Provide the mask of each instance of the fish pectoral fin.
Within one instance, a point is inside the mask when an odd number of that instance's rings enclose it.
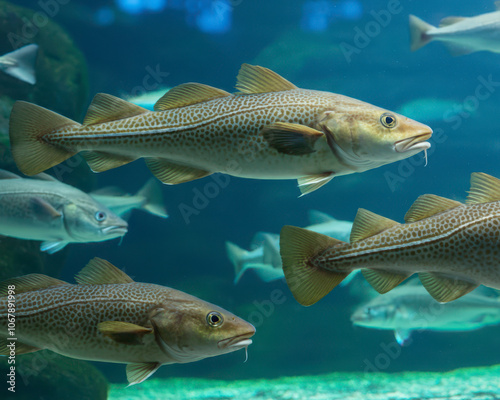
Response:
[[[129,386],[140,383],[144,381],[154,374],[162,364],[157,362],[153,362],[149,363],[137,363],[127,364],[126,369],[127,379],[129,383]]]
[[[439,24],[440,29],[442,27],[444,27],[449,26],[461,21],[468,19],[467,17],[455,16],[450,16],[442,19],[441,20]]]
[[[85,285],[112,284],[117,284],[132,283],[134,282],[132,278],[109,262],[95,256],[75,277],[75,279],[78,284]]]
[[[165,184],[179,184],[202,178],[212,174],[212,172],[192,167],[176,164],[165,159],[157,158],[145,158],[146,164],[155,177]]]
[[[15,355],[21,354],[25,354],[35,352],[42,349],[36,347],[25,344],[19,341],[15,341]],[[7,347],[8,344],[9,346],[12,342],[7,339],[9,338],[0,338],[0,356],[9,356],[11,353],[11,347]]]
[[[350,242],[353,243],[367,238],[377,234],[398,224],[397,222],[374,213],[365,209],[359,208],[354,221],[350,236]]]
[[[63,249],[70,242],[64,241],[43,241],[40,245],[40,250],[49,254],[53,254]]]
[[[412,332],[410,329],[397,329],[394,331],[394,335],[397,342],[400,346],[405,346],[409,344],[409,340],[411,336]]]
[[[142,343],[143,336],[147,334],[153,333],[153,329],[126,322],[116,321],[106,321],[98,324],[97,328],[104,336],[108,337],[118,343],[133,345],[138,345]]]
[[[82,155],[93,172],[102,172],[122,166],[136,160],[136,158],[132,157],[114,154],[98,151],[83,151]]]
[[[83,124],[84,126],[109,122],[131,117],[146,113],[150,113],[151,111],[119,98],[108,94],[98,93],[94,97],[87,111]]]
[[[476,51],[478,50],[472,47],[461,45],[454,43],[449,42],[447,43],[445,42],[444,44],[448,50],[451,56],[456,57],[469,54]]]
[[[430,194],[420,195],[412,205],[404,217],[406,223],[412,223],[435,215],[441,212],[449,210],[457,207],[463,205],[463,204],[457,201],[453,200]]]
[[[261,134],[271,147],[284,154],[299,156],[315,152],[314,145],[319,138],[324,136],[323,132],[317,130],[304,125],[282,122],[277,122],[266,126],[262,129]]]
[[[301,196],[308,194],[318,189],[327,183],[336,176],[334,172],[327,172],[321,174],[304,176],[298,179],[298,186],[301,192]]]
[[[4,281],[0,282],[0,297],[4,297],[8,295],[8,286],[15,286],[15,290],[16,294],[34,291],[54,286],[62,285],[66,285],[70,284],[64,281],[41,274],[30,274],[22,276],[8,279]]]
[[[166,93],[155,103],[154,108],[155,111],[162,111],[186,106],[203,102],[214,99],[229,96],[233,96],[229,92],[203,84],[197,83],[185,83],[171,89]]]
[[[466,281],[432,272],[421,272],[418,274],[422,284],[432,297],[439,302],[444,303],[452,301],[468,293],[478,287],[478,284]]]
[[[349,273],[331,271],[320,268],[310,263],[310,259],[331,246],[343,244],[345,243],[338,240],[309,230],[291,226],[284,226],[281,231],[280,238],[280,252],[282,257],[283,269],[287,284],[296,300],[301,304],[305,306],[309,306],[317,302],[327,294],[343,280]]]
[[[298,89],[295,85],[290,82],[276,73],[265,67],[249,65],[245,63],[241,67],[237,77],[236,89],[243,94],[254,94]]]
[[[378,293],[383,294],[388,292],[397,286],[412,274],[400,273],[395,273],[391,271],[378,270],[368,269],[362,269],[362,273],[364,277],[368,282]]]
[[[471,173],[471,187],[468,196],[466,200],[466,204],[473,204],[486,203],[500,200],[500,179],[494,177],[483,173]]]
[[[56,219],[62,217],[62,214],[57,210],[49,203],[41,197],[33,197],[30,201],[34,211],[39,219],[44,220],[46,219],[51,220]]]

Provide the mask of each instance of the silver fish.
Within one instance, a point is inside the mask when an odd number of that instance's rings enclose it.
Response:
[[[36,83],[35,70],[35,63],[38,50],[38,45],[34,44],[30,44],[6,54],[0,57],[0,70],[9,75],[23,81],[33,85]]]
[[[65,184],[46,174],[39,174],[33,179],[26,179],[4,170],[0,170],[0,234],[17,238],[43,241],[40,249],[51,254],[60,250],[70,243],[78,242],[82,243],[103,241],[123,236],[127,233],[128,224],[103,205],[97,202],[81,190]]]
[[[458,56],[467,54],[478,51],[490,51],[496,53],[500,53],[500,13],[499,8],[500,2],[495,2],[497,11],[479,15],[472,17],[448,17],[441,20],[439,27],[432,26],[413,15],[409,16],[411,43],[411,50],[414,51],[422,47],[431,41],[440,41],[444,43],[453,56]]]
[[[393,330],[397,341],[401,345],[409,344],[410,338],[413,331],[445,331],[450,332],[475,330],[491,325],[500,324],[500,299],[494,290],[483,288],[478,288],[470,294],[450,303],[440,304],[434,301],[423,286],[411,282],[395,289],[384,295],[379,295],[368,302],[359,306],[351,316],[351,320],[354,325],[378,329]]]

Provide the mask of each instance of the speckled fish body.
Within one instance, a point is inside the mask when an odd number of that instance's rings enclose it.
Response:
[[[81,151],[92,169],[98,173],[144,157],[148,166],[155,176],[165,183],[172,184],[185,182],[219,172],[241,177],[260,179],[298,179],[303,194],[316,189],[336,176],[364,171],[414,155],[430,146],[426,141],[432,134],[431,128],[410,119],[358,100],[332,93],[298,88],[278,75],[264,68],[244,65],[238,77],[239,93],[233,94],[201,84],[185,84],[170,90],[156,105],[154,113],[109,95],[96,96],[82,125],[28,103],[18,102],[12,113],[10,131],[13,155],[20,169],[28,175],[39,172]]]
[[[406,224],[400,224],[365,210],[360,209],[354,223],[349,244],[292,227],[282,228],[281,245],[285,276],[290,287],[297,295],[302,303],[312,304],[327,293],[353,270],[361,269],[366,279],[381,293],[386,293],[414,273],[418,273],[423,285],[436,300],[443,302],[451,301],[482,285],[500,289],[500,180],[485,174],[473,174],[470,194],[466,204],[432,195],[421,196],[410,209],[405,217]],[[313,279],[316,272],[330,281],[321,288],[306,288],[307,279]],[[305,241],[301,249],[298,240]]]
[[[144,373],[141,381],[145,379],[163,364],[191,362],[241,349],[251,344],[250,338],[255,332],[253,326],[219,307],[177,290],[153,284],[135,282],[122,272],[103,260],[95,259],[76,277],[79,284],[75,285],[41,275],[29,275],[4,282],[0,287],[0,294],[5,295],[7,287],[13,287],[15,294],[15,333],[17,337],[18,354],[47,349],[69,357],[80,359],[142,365],[150,374]],[[0,324],[3,338],[7,337],[6,325],[7,315],[7,298],[3,296],[0,300]],[[220,323],[209,326],[210,318],[215,315]],[[139,383],[131,375],[127,368],[130,383]],[[116,283],[93,283],[114,279]],[[25,292],[26,282],[34,289]]]

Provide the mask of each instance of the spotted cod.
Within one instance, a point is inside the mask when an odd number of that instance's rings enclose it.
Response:
[[[351,230],[350,244],[313,232],[293,226],[283,226],[280,237],[280,246],[284,272],[287,283],[297,301],[306,306],[314,304],[327,294],[354,270],[360,269],[367,280],[379,293],[386,293],[416,272],[425,288],[438,302],[449,302],[466,294],[480,285],[500,289],[500,180],[483,173],[472,173],[471,188],[465,204],[449,199],[429,194],[420,196],[405,215],[405,223],[401,224],[363,209],[359,209]]]
[[[0,355],[10,355],[9,343],[14,342],[16,355],[47,349],[69,357],[86,360],[127,363],[127,378],[130,384],[137,384],[148,378],[163,364],[186,363],[235,351],[250,346],[255,329],[251,324],[219,307],[177,290],[153,284],[135,282],[126,274],[105,260],[94,258],[76,277],[77,285],[39,274],[31,274],[5,281],[0,284]],[[15,313],[8,314],[8,300],[15,304]],[[7,331],[8,322],[13,322],[16,331]],[[9,332],[13,332],[17,340],[9,340]]]
[[[427,126],[400,115],[358,100],[337,94],[313,90],[301,89],[267,68],[243,64],[237,78],[238,93],[233,94],[200,83],[186,83],[169,90],[155,105],[154,112],[107,94],[97,94],[92,101],[82,125],[34,104],[19,101],[14,104],[10,120],[10,137],[13,157],[20,170],[27,175],[36,174],[58,164],[81,151],[93,172],[102,172],[144,158],[151,172],[165,184],[177,184],[194,180],[219,172],[239,177],[259,179],[297,179],[302,195],[316,190],[334,177],[368,170],[412,156],[428,149],[432,130]]]

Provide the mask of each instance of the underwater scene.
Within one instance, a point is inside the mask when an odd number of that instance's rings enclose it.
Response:
[[[0,1],[0,344],[1,398],[94,400],[185,399],[492,399],[500,398],[500,119],[500,1],[337,0],[39,0]]]

